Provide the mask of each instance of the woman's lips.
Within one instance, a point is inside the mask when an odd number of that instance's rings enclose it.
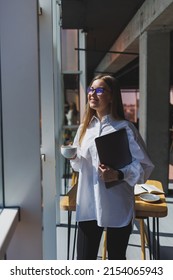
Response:
[[[92,103],[97,103],[99,101],[96,99],[90,99],[89,101]]]
[[[98,101],[96,100],[91,100],[90,102],[90,106],[97,106],[98,105]]]

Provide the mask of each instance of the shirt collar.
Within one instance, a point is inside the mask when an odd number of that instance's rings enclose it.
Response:
[[[100,121],[101,123],[110,122],[111,122],[112,119],[110,114],[106,115],[102,118],[101,122],[99,119],[95,114],[91,119],[90,123],[94,121],[95,120]]]

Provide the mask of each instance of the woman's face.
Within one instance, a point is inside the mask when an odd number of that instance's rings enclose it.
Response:
[[[90,108],[96,110],[97,114],[100,119],[105,115],[109,114],[110,112],[110,104],[112,99],[111,94],[110,88],[108,86],[103,80],[99,79],[93,82],[90,87],[93,91],[91,90],[88,94],[88,101]],[[99,88],[103,89],[103,93],[101,94],[96,92],[95,89],[97,89]]]

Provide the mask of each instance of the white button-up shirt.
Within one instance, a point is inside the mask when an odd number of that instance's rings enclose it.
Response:
[[[104,227],[122,227],[128,225],[134,216],[134,185],[137,183],[144,183],[149,177],[154,167],[146,151],[145,145],[137,130],[132,123],[124,120],[120,121],[114,121],[108,114],[101,121],[94,116],[92,119],[83,139],[80,147],[79,142],[79,138],[81,126],[79,128],[74,139],[74,145],[77,145],[77,157],[73,160],[71,160],[71,165],[74,170],[79,172],[76,208],[76,220],[79,221],[96,220],[98,225]],[[121,169],[124,174],[124,180],[112,187],[107,189],[103,180],[99,176],[98,167],[100,163],[94,139],[99,136],[107,134],[122,128],[126,128],[129,142],[129,146],[132,157],[132,162],[128,165]]]

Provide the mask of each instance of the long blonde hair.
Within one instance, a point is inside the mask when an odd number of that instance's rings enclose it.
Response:
[[[113,119],[125,119],[123,108],[121,93],[119,83],[117,79],[110,75],[96,75],[98,76],[94,77],[90,84],[90,87],[94,81],[99,79],[104,81],[106,83],[110,90],[112,98],[112,101],[110,105],[110,114]],[[79,141],[80,145],[85,134],[87,128],[93,116],[96,115],[96,110],[90,108],[88,101],[87,103],[85,113],[79,139]]]

